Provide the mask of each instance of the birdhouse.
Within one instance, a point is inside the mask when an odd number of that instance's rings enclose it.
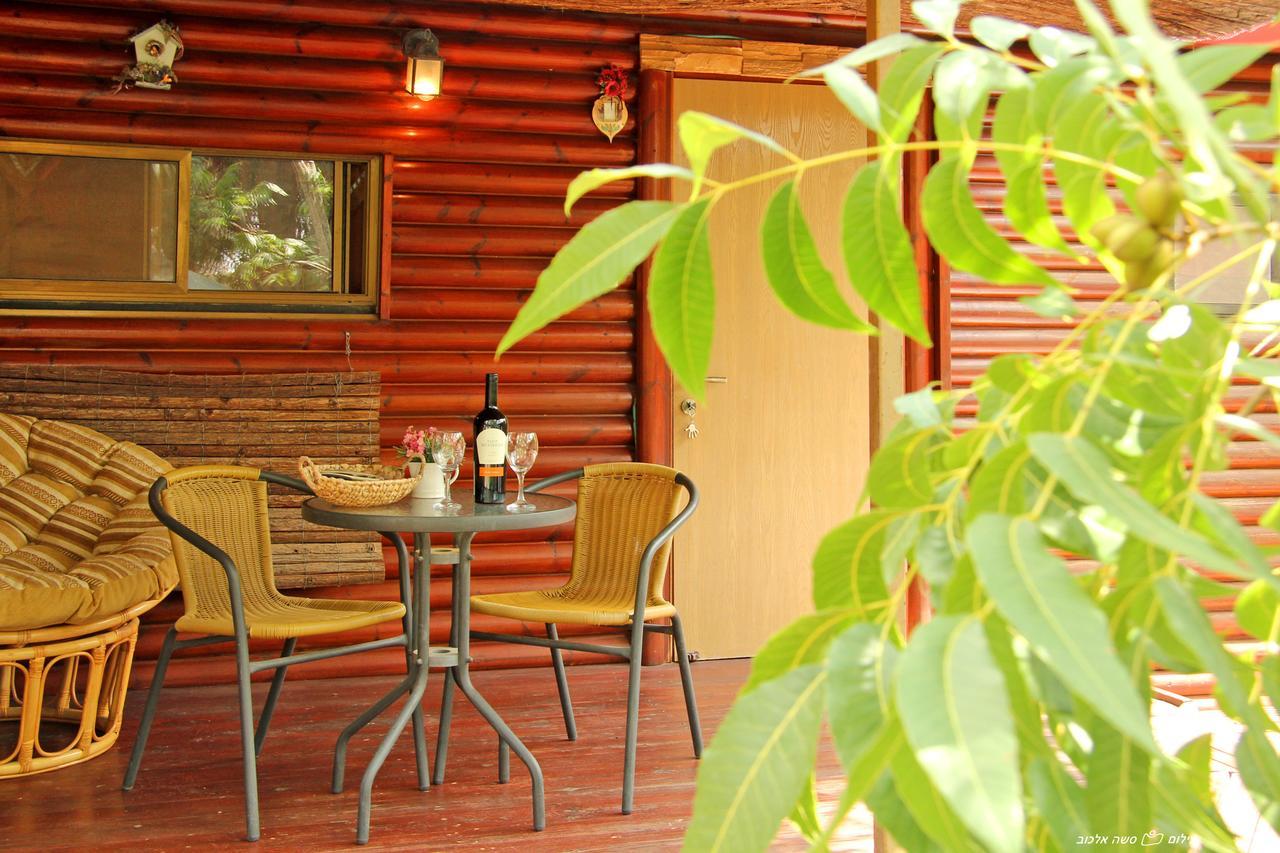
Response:
[[[116,79],[123,84],[167,91],[177,79],[173,71],[173,64],[183,56],[183,44],[178,26],[163,20],[130,37],[134,50],[136,62],[133,66],[126,67]]]

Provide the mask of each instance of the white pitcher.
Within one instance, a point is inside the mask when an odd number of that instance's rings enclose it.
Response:
[[[445,486],[443,473],[436,462],[424,462],[416,460],[410,462],[410,470],[413,475],[417,475],[421,471],[421,479],[412,492],[411,497],[415,499],[440,499],[444,497]]]

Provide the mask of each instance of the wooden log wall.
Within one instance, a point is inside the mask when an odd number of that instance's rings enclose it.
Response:
[[[547,261],[583,221],[632,197],[633,185],[616,184],[578,205],[571,220],[560,211],[567,182],[583,168],[631,165],[637,156],[634,120],[611,145],[591,124],[597,70],[615,62],[635,71],[640,32],[717,35],[853,47],[864,41],[861,20],[796,12],[689,12],[667,18],[611,16],[399,0],[8,0],[0,5],[0,136],[52,140],[390,156],[389,286],[379,319],[274,319],[32,314],[0,316],[0,363],[192,373],[377,370],[382,377],[381,442],[387,459],[408,424],[470,429],[494,347]],[[533,473],[541,477],[589,463],[633,458],[636,364],[635,289],[629,284],[534,335],[499,362],[500,400],[514,427],[538,430],[544,448]],[[569,563],[571,527],[488,538],[475,546],[476,590],[482,592],[559,584]],[[127,90],[112,94],[111,77],[132,59],[126,38],[163,17],[180,26],[186,46],[172,91]],[[402,34],[414,27],[430,27],[439,36],[446,65],[442,97],[423,103],[403,93]],[[398,671],[402,656],[391,651],[300,667],[296,677]],[[150,616],[140,640],[134,683],[146,683],[162,632],[180,606],[170,601]],[[173,667],[170,678],[194,683],[232,676],[228,659],[215,648],[191,652],[204,663]],[[524,647],[479,648],[480,664],[544,663],[546,652]],[[447,637],[448,582],[440,577],[433,588],[433,637]],[[325,590],[321,594],[393,598],[396,586],[391,569],[381,584]]]
[[[1037,293],[1039,288],[994,285],[942,264],[939,287],[948,318],[941,346],[941,379],[950,387],[967,388],[993,358],[1004,353],[1046,354],[1063,338],[1072,325],[1068,322],[1041,317],[1016,300]],[[1229,449],[1230,470],[1206,473],[1203,480],[1204,491],[1226,503],[1259,544],[1280,545],[1280,533],[1256,525],[1262,513],[1280,497],[1280,457],[1256,440],[1242,437],[1232,442]],[[1115,289],[1115,283],[1099,262],[1083,264],[1024,242],[1003,216],[1004,179],[993,156],[979,156],[971,182],[976,203],[990,225],[1013,242],[1014,247],[1078,292],[1075,298],[1085,312],[1091,310]],[[1203,601],[1216,628],[1241,654],[1258,646],[1235,624],[1233,596]],[[1247,92],[1254,101],[1265,101],[1271,65],[1280,58],[1273,55],[1241,73],[1223,92]],[[1212,692],[1212,676],[1159,672],[1155,683],[1183,695],[1203,695]],[[1050,187],[1049,204],[1059,227],[1073,247],[1088,253],[1076,239],[1063,215],[1057,187]],[[1256,408],[1259,421],[1280,432],[1280,418],[1269,400]],[[1239,380],[1226,405],[1241,406],[1252,390]],[[976,405],[969,399],[957,409],[962,417],[976,417]],[[1208,575],[1242,589],[1244,584],[1226,576]],[[1257,151],[1257,160],[1270,163],[1272,151]]]

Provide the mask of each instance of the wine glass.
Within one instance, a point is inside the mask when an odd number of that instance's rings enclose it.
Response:
[[[432,445],[433,458],[440,467],[444,477],[445,493],[443,499],[433,505],[434,509],[449,512],[461,510],[462,505],[452,499],[450,487],[457,478],[466,450],[466,445],[463,433],[456,431],[443,431],[435,434]]]
[[[518,494],[516,500],[506,506],[507,512],[532,512],[536,507],[524,497],[524,482],[525,476],[535,462],[538,452],[538,440],[535,432],[513,432],[508,435],[508,461],[518,480]]]

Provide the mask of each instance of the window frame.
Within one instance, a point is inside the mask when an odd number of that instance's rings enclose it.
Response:
[[[0,278],[0,313],[28,313],[33,310],[78,313],[86,312],[164,314],[216,313],[302,315],[376,316],[379,298],[384,195],[382,155],[353,155],[238,149],[92,144],[0,138],[0,155],[14,153],[175,162],[179,165],[175,282],[14,278]],[[287,160],[308,159],[335,164],[332,223],[334,292],[195,290],[189,289],[192,158],[197,156],[263,158]],[[348,201],[348,165],[363,165],[367,171],[367,210],[364,221],[364,293],[348,293],[352,260],[347,253],[351,223]]]

